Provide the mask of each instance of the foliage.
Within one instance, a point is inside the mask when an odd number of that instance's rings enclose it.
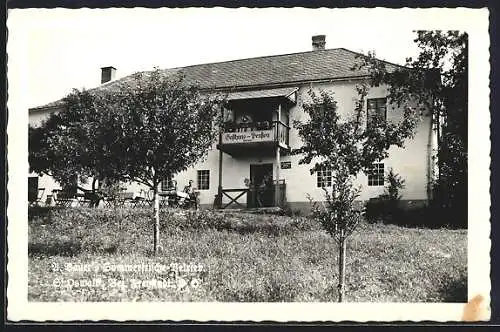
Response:
[[[182,77],[167,77],[158,69],[146,75],[134,74],[134,83],[121,88],[118,92],[105,95],[106,102],[103,106],[108,113],[113,115],[113,123],[117,125],[113,130],[113,154],[120,161],[122,175],[125,179],[142,183],[154,190],[162,180],[188,168],[205,156],[209,149],[215,141],[218,128],[218,116],[223,103],[223,98],[218,95],[207,94],[203,96],[197,87],[184,85]]]
[[[453,220],[457,224],[467,225],[467,171],[468,71],[468,36],[466,32],[452,31],[417,31],[415,41],[421,52],[416,59],[408,58],[406,67],[401,67],[393,71],[387,70],[385,63],[375,59],[374,54],[363,56],[358,68],[368,68],[372,82],[376,85],[386,84],[390,86],[388,97],[400,104],[415,105],[419,108],[423,107],[431,112],[433,123],[438,139],[438,149],[437,154],[438,172],[435,187],[435,200],[434,204],[444,209],[442,216]]]
[[[174,174],[184,170],[204,156],[215,140],[217,127],[214,123],[223,100],[219,95],[201,95],[196,86],[185,86],[181,77],[167,77],[158,69],[147,75],[135,74],[133,83],[122,87],[117,91],[74,91],[64,99],[65,109],[52,115],[38,127],[30,127],[29,154],[31,170],[38,173],[45,173],[55,177],[56,181],[63,182],[76,174],[85,177],[103,174],[102,178],[118,179],[128,181],[133,180],[153,187],[170,174]]]
[[[236,213],[223,213],[231,227],[218,230],[194,223],[183,229],[179,228],[188,218],[183,210],[161,210],[162,241],[169,244],[159,256],[151,257],[151,217],[148,210],[134,209],[64,209],[30,208],[28,223],[29,254],[28,259],[28,297],[30,301],[140,301],[220,301],[273,302],[282,301],[305,302],[335,302],[336,292],[330,273],[337,268],[335,259],[336,250],[330,237],[311,219]],[[463,230],[403,228],[390,225],[369,225],[362,222],[351,236],[347,248],[350,254],[349,269],[353,271],[346,277],[347,300],[353,302],[465,302],[467,297],[467,233]],[[78,280],[95,278],[124,280],[137,279],[146,280],[162,277],[156,273],[84,272],[53,271],[54,265],[83,264],[119,265],[124,264],[167,264],[174,263],[201,263],[207,272],[200,275],[202,282],[199,288],[190,287],[183,292],[178,289],[118,288],[54,288],[53,281],[57,278]],[[221,213],[209,211],[191,213],[216,220]]]
[[[361,220],[361,212],[355,206],[355,199],[359,196],[360,188],[353,185],[353,178],[348,176],[346,168],[342,169],[338,168],[333,176],[336,178],[331,181],[336,185],[331,194],[324,186],[323,189],[326,200],[325,202],[313,202],[312,215],[315,219],[319,220],[323,228],[340,243],[352,233]]]
[[[384,195],[391,201],[397,201],[401,199],[400,190],[405,189],[405,181],[399,174],[395,172],[392,166],[385,177],[385,182],[387,183],[385,187],[385,191]]]
[[[400,191],[405,188],[405,181],[398,173],[394,172],[393,168],[390,168],[385,177],[386,186],[383,194],[376,198],[368,200],[365,206],[366,210],[365,218],[370,222],[392,222],[404,217],[400,208],[399,203],[401,198]]]
[[[321,90],[319,95],[312,90],[309,91],[310,101],[303,104],[303,110],[309,116],[309,120],[304,122],[294,121],[295,126],[303,142],[301,147],[294,150],[294,154],[304,154],[298,163],[303,164],[315,163],[311,170],[311,174],[322,168],[336,169],[340,165],[345,168],[348,176],[355,176],[361,171],[367,171],[373,163],[388,157],[388,150],[390,146],[404,147],[405,139],[413,137],[415,127],[420,117],[410,108],[404,108],[402,117],[399,123],[377,120],[371,126],[367,127],[364,121],[366,114],[364,105],[366,96],[369,88],[365,82],[357,86],[359,97],[353,114],[349,114],[346,118],[342,118],[338,111],[337,103],[331,94]]]
[[[77,173],[83,180],[90,176],[97,176],[98,165],[101,158],[95,151],[99,143],[92,124],[98,122],[99,114],[94,106],[96,97],[92,92],[75,90],[63,100],[67,107],[65,111],[54,112],[37,127],[29,125],[29,159],[30,171],[51,176],[63,186],[71,183]]]
[[[126,188],[118,181],[113,181],[109,179],[105,179],[101,184],[99,188],[99,192],[105,197],[110,200],[115,201],[120,197],[120,193],[124,192]]]

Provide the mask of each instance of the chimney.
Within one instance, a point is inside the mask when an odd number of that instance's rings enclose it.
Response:
[[[313,51],[322,50],[326,49],[325,48],[326,41],[325,40],[326,35],[314,35],[316,36],[312,36],[312,45]]]
[[[117,69],[111,66],[107,66],[109,67],[102,67],[101,70],[101,84],[103,84],[110,81],[115,79],[116,70]]]

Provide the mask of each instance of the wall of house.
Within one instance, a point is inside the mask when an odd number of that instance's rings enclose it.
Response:
[[[427,188],[429,180],[429,163],[431,138],[431,119],[430,114],[423,112],[423,116],[416,129],[416,133],[413,139],[408,139],[405,143],[405,148],[391,147],[389,151],[389,157],[383,161],[386,173],[392,167],[394,171],[400,174],[405,180],[406,187],[402,192],[402,200],[426,200],[428,197]],[[340,114],[346,117],[351,115],[358,97],[355,87],[356,81],[351,82],[330,84],[319,84],[312,87],[314,91],[324,90],[333,93],[334,99],[338,102],[337,106]],[[357,184],[362,186],[362,190],[359,200],[365,200],[380,195],[384,190],[384,186],[368,186],[367,176],[360,173],[357,179]],[[403,116],[403,111],[387,103],[387,120],[396,123],[402,120]],[[369,89],[366,99],[386,97],[388,93],[386,87],[373,87]],[[291,144],[295,147],[300,145],[300,139],[297,134],[296,130],[292,129],[290,135]],[[305,120],[305,115],[298,106],[296,111],[291,113],[295,118],[301,120]],[[309,88],[300,88],[300,96],[301,101],[308,100],[307,92]],[[318,190],[313,190],[314,197],[319,199],[318,195]]]
[[[430,116],[425,114],[418,127],[414,139],[408,140],[404,149],[394,147],[390,148],[390,157],[383,161],[386,173],[391,167],[405,179],[406,187],[402,192],[402,199],[409,204],[420,204],[426,201],[429,196],[428,188],[429,178],[432,174],[433,166],[430,162],[431,151],[435,144],[435,138],[432,134]],[[281,162],[291,161],[291,169],[280,169],[280,178],[286,181],[286,199],[293,208],[310,209],[308,197],[316,201],[324,200],[323,190],[316,186],[316,174],[310,174],[310,165],[299,165],[300,156],[281,155]],[[309,99],[308,92],[310,88],[317,91],[324,90],[333,93],[340,113],[344,116],[350,116],[358,98],[355,88],[356,81],[309,85],[301,87],[298,92],[297,105],[290,109],[289,114],[283,111],[283,120],[290,123],[290,146],[294,148],[299,147],[301,143],[299,136],[293,125],[293,120],[304,120],[306,116],[302,110],[301,106],[303,102]],[[202,205],[211,207],[218,189],[218,176],[219,152],[214,145],[205,158],[196,165],[174,177],[180,191],[192,179],[197,188],[197,170],[210,170],[210,184],[208,190],[200,190],[200,201]],[[273,163],[273,173],[276,172],[276,161],[274,156],[260,157],[234,157],[223,153],[223,188],[245,188],[244,179],[250,177],[250,164],[258,164]],[[363,201],[381,194],[384,190],[383,186],[368,186],[367,175],[359,174],[356,182],[363,188],[359,200]],[[45,195],[50,194],[52,190],[60,187],[50,176],[41,176],[39,180],[39,187],[46,188]],[[31,112],[29,116],[30,124],[35,125],[40,124],[43,119],[49,115],[49,111],[43,112]],[[387,96],[386,88],[370,88],[367,98],[379,98]],[[388,106],[387,117],[389,121],[399,121],[402,117],[402,110],[392,109]],[[127,183],[127,190],[139,193],[145,186],[134,183]],[[247,197],[243,197],[240,202],[245,203]],[[224,197],[223,202],[227,203],[230,200]]]
[[[392,147],[389,151],[390,157],[382,161],[386,172],[392,167],[405,181],[406,186],[402,193],[402,200],[409,205],[420,205],[425,203],[428,198],[428,189],[430,170],[430,152],[432,140],[431,119],[428,114],[424,114],[417,128],[415,137],[406,141],[404,148]],[[316,201],[324,201],[324,194],[322,189],[317,187],[317,179],[316,174],[310,174],[310,165],[299,165],[300,156],[281,155],[281,161],[291,161],[291,169],[280,169],[280,178],[286,180],[286,198],[292,207],[301,208],[309,208],[309,203],[308,197]],[[301,107],[302,102],[309,99],[308,91],[311,87],[315,91],[323,90],[333,93],[340,114],[347,117],[352,114],[358,97],[355,87],[356,81],[348,82],[310,85],[301,87],[298,93],[298,104],[290,110],[290,147],[295,148],[300,147],[301,141],[297,132],[293,127],[293,120],[305,120],[306,116]],[[244,188],[244,179],[250,177],[250,164],[273,163],[273,173],[275,173],[276,160],[274,156],[258,158],[254,157],[234,157],[223,153],[223,188]],[[177,175],[178,184],[187,183],[191,179],[196,182],[197,170],[205,169],[210,170],[210,189],[200,191],[200,200],[202,205],[211,206],[217,193],[218,175],[219,151],[213,148],[208,154],[205,160],[194,167]],[[361,186],[362,190],[359,200],[364,201],[384,193],[384,186],[368,186],[368,177],[361,172],[356,179],[356,184]],[[386,97],[387,91],[385,87],[370,88],[366,98],[381,98]],[[395,109],[388,105],[387,114],[388,121],[400,121],[403,115],[401,109]],[[240,202],[245,203],[247,198],[242,198]],[[223,202],[230,201],[225,197]]]

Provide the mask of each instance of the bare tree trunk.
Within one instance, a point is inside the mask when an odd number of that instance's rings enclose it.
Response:
[[[153,210],[154,218],[154,254],[157,255],[159,251],[160,243],[160,237],[159,222],[160,224],[159,217],[159,201],[158,188],[158,184],[155,184],[153,189],[154,201],[154,212]]]
[[[339,255],[338,260],[339,268],[339,272],[338,295],[338,302],[342,302],[344,297],[345,277],[345,268],[346,246],[346,238],[343,233],[342,229],[339,241]]]
[[[92,182],[92,193],[90,207],[98,207],[100,201],[96,193],[96,186],[97,178],[98,177],[94,176]]]
[[[437,154],[438,158],[437,167],[437,180],[440,185],[441,183],[441,171],[442,167],[440,159],[440,155],[442,146],[442,141],[441,134],[440,113],[439,115],[440,110],[437,110],[436,115],[436,132],[438,149]]]

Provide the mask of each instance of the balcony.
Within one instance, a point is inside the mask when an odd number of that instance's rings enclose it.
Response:
[[[289,150],[289,131],[290,127],[281,121],[264,121],[260,122],[235,124],[231,122],[224,125],[224,130],[221,136],[220,143],[217,148],[233,156],[272,155],[276,152],[276,147],[280,147],[285,152]]]

